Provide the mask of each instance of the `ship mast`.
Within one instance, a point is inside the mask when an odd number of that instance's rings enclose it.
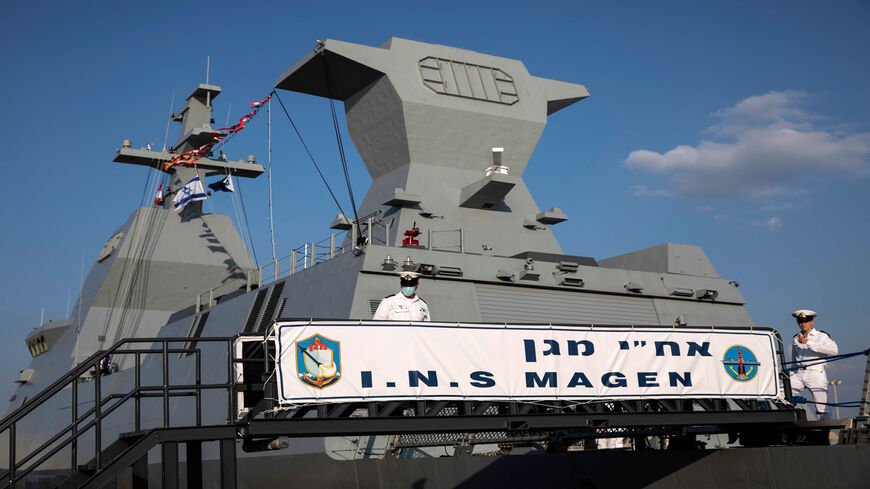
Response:
[[[181,123],[179,138],[167,151],[154,151],[144,148],[134,149],[130,140],[125,140],[123,146],[117,150],[114,162],[148,166],[169,174],[170,178],[167,195],[174,194],[190,180],[197,176],[201,177],[233,175],[239,177],[255,178],[265,171],[264,167],[256,162],[253,156],[249,155],[246,162],[242,160],[234,161],[215,160],[208,157],[199,157],[193,165],[177,164],[165,169],[165,163],[172,160],[178,154],[199,148],[212,140],[214,131],[211,126],[212,100],[222,92],[219,86],[201,82],[187,98],[184,108],[171,118],[175,121]],[[185,208],[185,213],[202,214],[201,202],[193,202]],[[164,198],[164,207],[171,207],[171,199]]]

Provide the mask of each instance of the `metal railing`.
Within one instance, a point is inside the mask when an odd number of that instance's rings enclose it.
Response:
[[[202,391],[207,390],[227,390],[227,422],[235,420],[235,414],[233,337],[197,337],[197,343],[225,343],[227,355],[227,381],[223,383],[202,383],[201,352],[200,348],[169,348],[172,343],[185,343],[191,340],[186,337],[174,338],[132,338],[123,340],[108,349],[94,354],[0,421],[0,434],[8,433],[8,471],[2,475],[3,487],[14,487],[30,473],[68,446],[70,447],[70,469],[72,474],[78,470],[79,438],[93,428],[94,440],[94,468],[97,472],[103,467],[102,452],[103,419],[132,399],[134,403],[134,430],[141,431],[141,400],[147,398],[162,398],[163,429],[170,426],[170,398],[185,396],[195,397],[195,427],[202,427]],[[71,412],[70,423],[37,447],[24,454],[17,453],[17,428],[33,411],[69,387],[71,390]],[[136,360],[134,368],[135,383],[133,389],[125,393],[115,393],[103,396],[103,382],[99,363],[109,355],[134,355]],[[186,353],[195,355],[195,376],[193,384],[171,384],[169,380],[169,354]],[[142,385],[142,355],[155,355],[162,356],[162,385]],[[92,382],[94,396],[94,406],[79,413],[79,388]],[[93,381],[85,383],[81,379],[83,375],[87,376],[92,370],[95,374]],[[124,348],[129,345],[148,343],[148,347]]]
[[[277,258],[270,263],[259,268],[260,281],[258,282],[259,286],[270,283],[312,267],[319,263],[327,261],[352,251],[353,247],[349,244],[343,244],[339,245],[340,235],[333,232],[329,237],[316,242],[307,242],[291,250],[290,254]]]
[[[263,286],[350,252],[355,252],[369,244],[391,247],[390,238],[391,221],[385,222],[376,217],[380,210],[350,223],[351,228],[344,233],[333,233],[328,237],[316,242],[307,242],[291,250],[289,254],[275,259],[271,262],[245,273],[245,284],[244,288],[246,292]],[[423,247],[428,250],[458,253],[465,253],[465,234],[462,228],[445,230],[435,229],[427,229]],[[195,313],[214,306],[220,297],[241,289],[239,282],[232,282],[197,293],[195,297]],[[441,244],[435,244],[444,234],[455,238],[442,240]],[[400,236],[392,246],[401,246]]]
[[[345,240],[346,233],[333,233],[328,237],[316,242],[305,243],[291,250],[289,254],[275,259],[270,263],[246,272],[244,288],[246,292],[263,286],[349,252],[355,250],[354,241],[345,244],[340,242]],[[243,288],[237,283],[229,283],[197,293],[195,297],[195,312],[199,312],[204,309],[213,307],[221,296],[237,291]]]

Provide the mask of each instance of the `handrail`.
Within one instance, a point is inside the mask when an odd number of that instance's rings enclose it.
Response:
[[[64,448],[70,445],[71,471],[77,469],[78,441],[81,435],[94,428],[94,460],[98,471],[102,466],[102,420],[131,399],[135,399],[135,430],[141,430],[140,399],[158,397],[163,399],[163,427],[169,427],[169,398],[181,396],[196,396],[196,427],[201,426],[201,394],[203,390],[223,389],[227,391],[227,421],[232,421],[235,411],[235,405],[233,365],[235,361],[233,354],[233,344],[236,337],[199,337],[196,342],[225,343],[227,358],[227,379],[225,383],[202,384],[201,379],[201,349],[188,347],[170,348],[171,343],[188,344],[190,337],[166,337],[162,338],[128,338],[120,341],[108,349],[96,352],[0,421],[0,433],[9,431],[8,443],[9,469],[2,475],[4,487],[11,487]],[[72,386],[70,423],[19,459],[16,453],[17,423],[68,386]],[[104,397],[101,393],[100,361],[110,354],[121,355],[135,355],[135,386],[127,393],[113,393]],[[174,385],[169,382],[169,355],[179,353],[195,353],[195,383]],[[158,354],[162,356],[163,376],[162,385],[141,386],[141,358],[142,354]],[[94,368],[94,407],[78,413],[78,389],[80,377]],[[149,343],[150,347],[121,349],[128,344]]]
[[[219,297],[243,288],[249,291],[256,286],[267,285],[286,276],[295,274],[299,270],[306,269],[344,254],[350,250],[352,246],[336,245],[341,233],[333,233],[329,236],[316,242],[307,242],[290,250],[290,254],[275,259],[256,268],[250,269],[245,272],[245,277],[241,286],[236,281],[203,290],[195,294],[195,312],[212,307]],[[203,302],[203,297],[208,298],[207,302]],[[282,264],[286,267],[282,270]]]
[[[0,421],[0,433],[8,428],[11,423],[18,420],[22,415],[27,413],[58,392],[70,382],[70,377],[77,378],[86,373],[102,358],[115,352],[123,345],[133,343],[143,343],[148,342],[152,343],[163,342],[171,343],[178,342],[190,342],[190,337],[170,337],[166,338],[127,338],[120,341],[108,349],[98,351],[93,354],[35,396],[23,404]],[[232,341],[234,337],[201,337],[196,341]],[[127,353],[133,350],[122,350]],[[195,351],[188,348],[189,352]],[[160,353],[156,351],[151,353]]]

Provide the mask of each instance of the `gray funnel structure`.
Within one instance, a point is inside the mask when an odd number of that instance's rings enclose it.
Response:
[[[382,212],[382,221],[388,224],[387,240],[394,243],[416,221],[421,228],[430,228],[425,219],[444,218],[433,227],[463,228],[468,251],[492,248],[494,253],[509,256],[531,250],[553,253],[563,253],[547,226],[567,219],[560,211],[540,213],[521,177],[547,121],[547,116],[590,95],[585,86],[531,76],[521,61],[450,47],[394,38],[376,48],[332,40],[324,41],[280,77],[275,87],[344,101],[349,132],[374,181],[359,211],[360,216]],[[500,167],[487,171],[493,164],[493,148],[504,148]]]

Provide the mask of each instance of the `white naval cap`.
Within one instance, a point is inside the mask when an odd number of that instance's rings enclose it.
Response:
[[[798,319],[804,319],[813,320],[818,314],[814,311],[806,309],[800,309],[793,312],[792,316]]]
[[[399,273],[399,275],[401,280],[414,280],[419,278],[420,274],[416,272],[404,271],[403,271]]]

